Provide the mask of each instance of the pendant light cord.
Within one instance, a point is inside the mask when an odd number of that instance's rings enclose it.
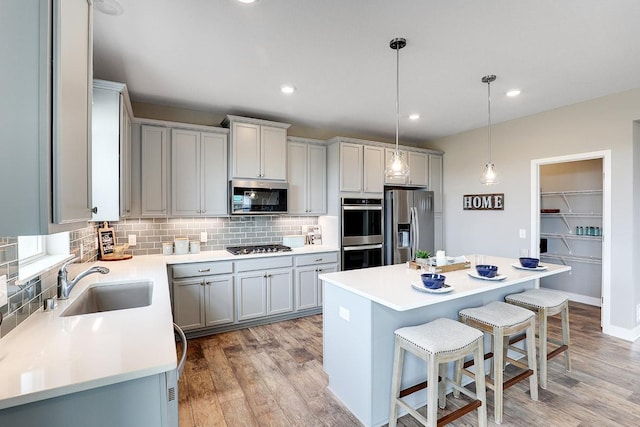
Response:
[[[492,136],[491,121],[491,97],[490,86],[491,82],[489,81],[487,82],[488,92],[488,143],[489,159],[489,163],[492,163],[491,138]]]
[[[396,145],[396,154],[400,153],[399,152],[399,54],[400,48],[396,48],[396,54],[397,58],[396,59],[396,141],[395,139]]]

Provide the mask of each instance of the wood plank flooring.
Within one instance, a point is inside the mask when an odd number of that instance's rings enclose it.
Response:
[[[322,369],[322,315],[303,318],[190,340],[186,367],[179,383],[179,415],[181,427],[235,426],[361,426],[358,420],[326,389],[327,379]],[[570,312],[573,372],[566,373],[561,355],[549,361],[548,389],[539,391],[539,402],[530,401],[527,380],[505,391],[503,426],[640,426],[640,343],[631,343],[604,335],[600,331],[600,308],[571,302]],[[476,411],[448,425],[455,426],[477,426]],[[549,334],[559,339],[561,335],[559,317],[549,320]],[[487,391],[489,424],[493,426],[493,392]],[[398,426],[413,427],[420,425],[406,415],[399,420]],[[464,400],[449,397],[448,410],[463,405]]]

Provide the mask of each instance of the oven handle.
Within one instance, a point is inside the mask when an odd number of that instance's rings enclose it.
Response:
[[[372,245],[366,245],[352,246],[342,247],[343,251],[349,251],[367,249],[380,249],[384,246],[381,244],[376,244]]]
[[[354,206],[348,205],[346,206],[342,206],[343,211],[344,210],[352,210],[367,211],[371,210],[376,211],[382,211],[382,206]]]

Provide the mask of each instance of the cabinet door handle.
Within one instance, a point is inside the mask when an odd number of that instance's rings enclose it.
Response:
[[[209,281],[204,282],[207,284],[205,285],[209,285],[209,286],[213,283]]]
[[[322,272],[322,269],[317,269],[317,272],[320,273]]]
[[[205,286],[205,280],[201,280],[203,281],[200,283],[201,286]]]
[[[264,279],[265,278],[267,277],[267,273],[265,272],[263,275]]]
[[[210,268],[205,268],[207,269],[198,269],[198,272],[210,272]]]
[[[98,210],[98,207],[97,206],[90,209],[90,210],[93,214],[97,214]]]

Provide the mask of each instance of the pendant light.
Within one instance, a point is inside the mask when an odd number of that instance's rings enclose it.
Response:
[[[390,178],[405,179],[409,177],[409,167],[407,161],[399,150],[399,67],[399,51],[406,46],[406,39],[402,38],[395,38],[389,44],[390,48],[396,50],[396,124],[395,145],[395,149],[393,154],[386,166],[385,171],[385,176]]]
[[[485,185],[493,185],[499,183],[499,177],[494,164],[492,161],[491,150],[491,106],[490,83],[496,80],[496,75],[489,75],[482,77],[481,82],[487,84],[488,94],[488,152],[489,154],[488,161],[480,177],[480,182]]]

